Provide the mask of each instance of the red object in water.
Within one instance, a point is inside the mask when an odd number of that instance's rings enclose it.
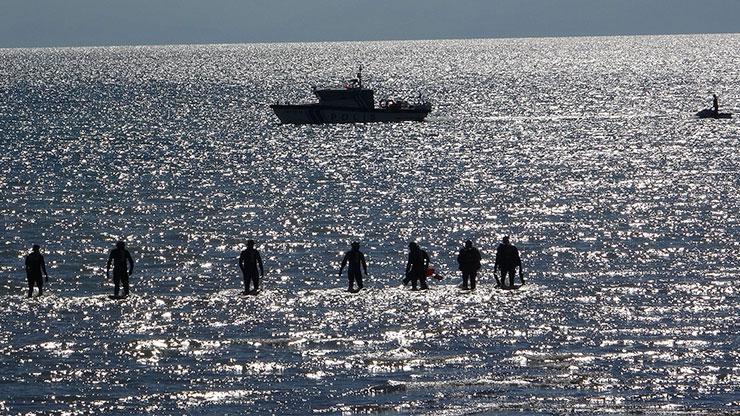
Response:
[[[427,268],[425,272],[425,276],[427,277],[431,277],[437,280],[441,280],[444,278],[443,277],[436,273],[434,268]]]

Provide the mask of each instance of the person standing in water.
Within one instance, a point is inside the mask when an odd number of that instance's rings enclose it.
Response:
[[[457,258],[459,269],[462,273],[463,282],[462,287],[463,290],[474,290],[476,287],[476,279],[477,273],[481,267],[481,255],[478,249],[474,247],[472,241],[468,240],[458,254]]]
[[[519,267],[519,277],[523,286],[525,283],[523,276],[521,260],[518,249],[513,245],[510,242],[509,236],[504,236],[502,242],[497,249],[494,271],[494,276],[498,268],[501,272],[501,278],[499,282],[499,286],[505,289],[509,289],[514,288],[514,283],[516,268]],[[510,285],[507,285],[507,275],[509,278]]]
[[[43,285],[44,281],[42,278],[42,272],[45,277],[46,282],[48,282],[48,274],[45,265],[44,257],[40,253],[40,245],[33,245],[31,253],[26,256],[25,261],[25,266],[29,289],[28,290],[28,298],[32,298],[34,286],[38,287],[39,291],[38,296],[41,297],[43,290]]]
[[[114,249],[110,251],[109,257],[107,264],[106,276],[110,280],[110,273],[111,263],[113,267],[114,297],[118,298],[121,284],[123,287],[123,296],[125,297],[129,295],[129,278],[133,272],[134,263],[129,251],[125,247],[125,243],[122,241],[118,241]]]
[[[429,265],[430,259],[426,251],[422,250],[420,246],[415,242],[411,242],[409,245],[409,254],[405,272],[405,277],[403,280],[403,284],[407,286],[410,281],[412,285],[412,290],[417,290],[417,282],[421,290],[427,290],[428,286],[426,282],[426,271]]]
[[[263,263],[259,251],[254,248],[255,242],[251,239],[247,241],[247,248],[241,252],[239,259],[239,266],[242,272],[245,289],[244,294],[254,293],[258,291],[260,287],[260,276],[264,279],[264,272]],[[253,282],[254,289],[250,293],[250,282]]]
[[[359,242],[353,242],[351,245],[351,250],[345,253],[339,271],[340,278],[346,265],[350,266],[347,268],[348,276],[348,291],[353,292],[354,290],[354,282],[357,286],[357,291],[363,289],[362,274],[363,270],[366,277],[368,273],[367,265],[364,254],[359,251],[360,246]]]

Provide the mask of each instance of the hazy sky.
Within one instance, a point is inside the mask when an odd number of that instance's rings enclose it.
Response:
[[[633,34],[698,33],[740,32],[740,0],[282,0],[0,0],[0,47],[203,43],[228,43],[282,41],[420,39]]]

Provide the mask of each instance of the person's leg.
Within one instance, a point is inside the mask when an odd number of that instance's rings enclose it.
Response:
[[[426,281],[426,270],[422,270],[419,276],[420,284],[420,289],[425,290],[429,289]]]
[[[260,282],[259,273],[257,273],[256,270],[252,277],[253,287],[254,285],[254,291],[255,291],[259,290],[260,286]]]
[[[463,289],[467,290],[469,287],[469,274],[467,271],[463,271],[462,274],[462,278],[463,280],[462,285],[462,289]]]
[[[43,292],[43,277],[40,275],[39,274],[36,278],[36,284],[39,290],[38,296],[42,296]]]
[[[417,270],[412,269],[411,274],[411,278],[412,290],[418,290],[417,285],[418,287],[419,274]]]
[[[477,272],[475,271],[473,271],[469,273],[470,287],[471,290],[474,290],[476,287],[476,276]]]
[[[508,271],[509,280],[510,284],[509,288],[514,288],[515,286],[515,268],[514,270],[513,268]]]
[[[252,280],[246,270],[244,271],[242,271],[242,280],[244,280],[244,293],[249,293],[249,282]]]
[[[355,277],[358,289],[359,290],[363,289],[362,273],[361,272],[357,272]]]
[[[350,270],[349,270],[347,275],[348,279],[348,291],[353,291],[354,287],[355,278],[354,273]]]
[[[28,296],[26,297],[31,298],[33,295],[33,291],[35,284],[35,279],[29,278],[27,279],[29,288],[28,291]]]
[[[121,280],[123,288],[123,296],[128,296],[130,287],[129,286],[129,278],[128,273],[124,272],[122,275]]]
[[[114,297],[119,297],[119,295],[121,279],[120,273],[119,273],[114,270],[113,280],[114,282]]]

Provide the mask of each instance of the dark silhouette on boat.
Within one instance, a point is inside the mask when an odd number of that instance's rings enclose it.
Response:
[[[732,113],[719,113],[719,105],[718,96],[715,94],[713,94],[713,108],[704,109],[696,113],[696,117],[703,119],[704,118],[727,119],[732,118]]]
[[[316,103],[291,105],[287,104],[275,104],[270,106],[283,124],[324,124],[347,123],[422,121],[432,111],[430,102],[411,103],[401,100],[384,99],[379,101],[377,107],[375,106],[374,91],[363,87],[362,80],[362,66],[356,78],[349,81],[343,89],[316,89],[312,90],[320,102]]]

